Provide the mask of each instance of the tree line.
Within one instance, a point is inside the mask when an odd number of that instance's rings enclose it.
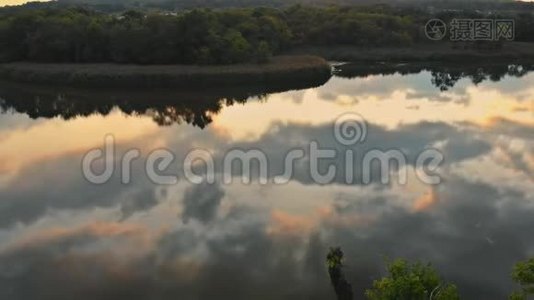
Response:
[[[295,5],[285,8],[239,8],[218,10],[200,9],[178,12],[150,12],[130,10],[122,13],[106,13],[80,7],[56,9],[36,9],[20,10],[0,16],[0,61],[70,62],[74,63],[103,62],[149,64],[228,64],[244,62],[267,62],[272,55],[296,46],[309,45],[348,45],[364,47],[397,47],[429,42],[423,31],[425,22],[435,16],[427,14],[416,8],[398,8],[382,5],[343,7],[339,6],[325,7]],[[518,19],[518,40],[534,39],[533,15],[523,14]]]
[[[81,9],[45,10],[22,12],[0,20],[0,56],[3,61],[24,60],[50,62],[105,62],[151,64],[175,63],[194,64],[229,64],[244,61],[265,61],[272,53],[280,50],[288,42],[290,35],[288,28],[272,11],[231,10],[220,12],[205,10],[195,10],[178,15],[150,14],[134,11],[128,11],[118,16]]]

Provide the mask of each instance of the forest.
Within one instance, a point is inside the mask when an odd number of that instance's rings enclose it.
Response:
[[[345,45],[364,47],[405,47],[429,42],[424,33],[424,25],[429,19],[437,17],[446,20],[459,16],[446,11],[430,14],[417,8],[403,8],[381,5],[359,6],[331,6],[327,7],[295,5],[283,8],[232,8],[215,10],[207,9],[196,9],[177,12],[153,12],[141,10],[130,10],[119,13],[109,13],[81,7],[16,10],[15,12],[0,14],[0,62],[23,61],[80,63],[101,62],[146,64],[229,64],[247,62],[267,62],[272,56],[296,47],[310,45],[328,46]],[[532,42],[534,38],[534,17],[530,12],[496,15],[491,17],[513,17],[516,21],[516,41]],[[466,12],[465,17],[485,17],[482,13]]]

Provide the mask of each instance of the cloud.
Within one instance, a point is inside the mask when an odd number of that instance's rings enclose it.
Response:
[[[182,214],[182,220],[186,223],[191,219],[195,219],[202,223],[207,223],[213,220],[216,216],[218,208],[225,193],[220,184],[210,184],[204,181],[204,183],[192,186],[185,191],[183,201],[184,208]]]
[[[147,233],[143,227],[129,224],[111,223],[92,223],[77,228],[67,229],[54,229],[46,231],[16,243],[0,253],[0,297],[7,299],[93,299],[128,299],[144,293],[143,289],[149,285],[151,280],[145,270],[154,269],[153,264],[145,254],[147,250]],[[145,269],[137,257],[143,257]]]
[[[68,210],[77,211],[92,210],[96,208],[109,208],[120,207],[121,218],[125,219],[137,212],[148,210],[156,205],[159,201],[155,192],[156,188],[147,178],[139,177],[135,178],[135,185],[121,185],[120,170],[117,163],[114,174],[107,184],[95,185],[85,180],[83,176],[80,164],[82,153],[66,155],[25,168],[4,186],[0,186],[0,228],[11,228],[17,224],[28,225],[56,211],[63,211]],[[132,172],[136,174],[143,174],[142,165],[138,164],[132,167]]]
[[[220,167],[225,154],[231,149],[261,149],[269,159],[269,179],[281,175],[285,169],[285,156],[292,149],[304,149],[306,157],[297,161],[294,167],[293,180],[307,184],[316,184],[310,174],[309,155],[308,146],[311,141],[317,141],[321,149],[337,149],[336,159],[320,160],[319,169],[323,174],[331,164],[337,167],[336,175],[332,183],[346,184],[344,152],[351,149],[355,154],[354,180],[348,184],[360,184],[362,180],[362,167],[363,155],[373,149],[387,150],[398,149],[406,156],[408,165],[413,165],[419,153],[428,147],[439,145],[445,157],[445,166],[482,156],[491,151],[493,141],[477,135],[481,127],[454,125],[441,122],[421,122],[416,124],[402,125],[394,129],[388,129],[372,123],[368,123],[368,135],[365,142],[348,147],[339,144],[334,138],[332,124],[310,125],[289,123],[285,124],[271,124],[278,129],[269,131],[256,140],[248,142],[224,140],[212,133],[200,135],[198,131],[191,130],[176,138],[170,138],[167,147],[178,157],[166,173],[183,177],[181,164],[189,149],[181,145],[192,145],[214,150],[215,165]],[[30,224],[43,217],[53,210],[85,210],[97,207],[108,208],[119,206],[121,210],[121,218],[126,219],[137,213],[148,210],[158,204],[153,185],[143,171],[147,152],[133,164],[133,174],[137,174],[135,185],[120,185],[120,169],[118,165],[114,176],[108,184],[96,186],[85,181],[79,166],[80,154],[70,154],[44,162],[37,167],[33,166],[23,169],[11,183],[0,190],[2,201],[0,205],[0,227],[7,228],[17,223]],[[184,221],[195,219],[201,222],[208,222],[215,215],[217,207],[225,193],[215,186],[202,185],[188,191],[184,199]],[[373,165],[371,172],[372,183],[380,180],[379,165]],[[511,129],[507,131],[517,131],[522,135],[527,129]],[[252,164],[252,174],[258,174],[256,164]],[[240,175],[238,168],[233,168],[233,175]],[[215,169],[221,175],[221,168]]]
[[[201,230],[193,223],[185,224],[178,222],[166,231],[150,230],[143,225],[131,223],[91,223],[75,228],[42,230],[30,236],[19,238],[0,251],[0,290],[3,296],[18,300],[35,299],[153,299],[171,298],[190,299],[212,299],[216,297],[238,299],[325,299],[333,296],[324,264],[326,252],[330,246],[341,246],[346,254],[346,275],[360,295],[381,273],[383,257],[405,257],[412,260],[431,261],[446,279],[458,285],[463,296],[467,298],[483,297],[487,299],[503,298],[513,286],[508,274],[514,262],[530,255],[534,245],[528,238],[533,224],[534,207],[522,190],[507,189],[452,176],[427,196],[440,201],[425,201],[424,209],[413,210],[400,193],[368,188],[359,193],[341,193],[335,188],[316,211],[295,213],[266,205],[261,197],[245,204],[235,203],[217,217],[209,219],[212,225]],[[188,188],[190,200],[202,193],[205,189]],[[420,199],[413,198],[413,204],[421,203]],[[207,211],[213,212],[213,200]],[[220,196],[220,191],[206,194]],[[272,234],[275,227],[282,234]]]
[[[190,229],[183,228],[149,239],[144,239],[146,230],[132,230],[129,225],[118,223],[103,225],[90,225],[66,231],[38,241],[22,244],[11,250],[0,252],[0,296],[18,300],[35,299],[185,299],[212,299],[216,297],[238,299],[291,299],[305,290],[309,295],[308,299],[323,299],[329,296],[328,282],[321,259],[323,255],[321,239],[317,236],[308,245],[305,241],[297,249],[304,249],[305,257],[294,260],[299,256],[292,239],[274,240],[267,235],[262,225],[249,224],[239,231],[221,236],[210,237],[194,235]],[[208,254],[207,258],[199,261],[192,250],[200,244],[204,245]],[[106,234],[101,232],[109,229],[113,232]],[[287,249],[285,253],[278,252],[280,248]],[[307,260],[307,264],[301,264],[301,260]]]
[[[414,202],[413,209],[416,211],[423,211],[428,209],[435,205],[435,204],[439,201],[438,194],[434,188],[429,188],[429,191],[426,192]]]
[[[273,124],[278,130],[267,132],[257,140],[249,142],[240,142],[222,147],[218,147],[215,153],[216,159],[216,165],[222,165],[223,156],[230,149],[261,149],[269,161],[269,178],[283,174],[285,170],[284,160],[288,152],[294,149],[302,149],[305,153],[305,157],[297,161],[294,165],[293,179],[299,182],[307,184],[315,184],[310,171],[309,156],[309,145],[310,141],[316,141],[321,149],[336,149],[336,158],[320,160],[318,166],[320,174],[325,174],[329,166],[335,166],[337,171],[332,183],[347,184],[345,154],[347,150],[352,150],[355,155],[354,179],[348,184],[362,184],[362,172],[371,172],[371,182],[377,182],[381,179],[379,166],[373,164],[370,171],[363,167],[363,156],[373,150],[387,151],[392,150],[398,150],[405,156],[408,166],[413,166],[419,154],[429,147],[439,147],[445,158],[444,165],[449,165],[474,158],[489,153],[492,148],[491,144],[483,139],[476,137],[476,130],[467,129],[442,122],[421,122],[416,124],[406,124],[394,129],[388,129],[371,123],[367,125],[367,139],[363,142],[347,147],[340,144],[334,137],[332,124],[325,124],[314,126],[299,124]],[[258,174],[258,168],[253,164],[251,174]],[[241,172],[238,168],[234,168],[231,173],[237,176]]]
[[[301,216],[288,213],[284,211],[274,209],[271,213],[271,224],[267,230],[269,234],[276,235],[291,235],[298,236],[303,233],[310,232],[316,225],[313,218],[305,216]]]
[[[121,220],[127,219],[133,215],[137,212],[147,211],[151,208],[156,206],[159,202],[155,194],[154,188],[145,188],[143,189],[129,192],[124,195],[124,199],[120,203],[120,207],[122,215]]]

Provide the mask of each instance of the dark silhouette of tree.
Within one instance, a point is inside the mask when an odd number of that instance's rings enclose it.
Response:
[[[326,258],[331,283],[334,288],[338,300],[353,300],[353,293],[351,284],[347,281],[344,275],[343,268],[343,258],[344,254],[340,247],[331,248]]]
[[[462,77],[462,73],[458,72],[448,72],[432,71],[431,74],[432,78],[431,80],[433,85],[434,85],[440,89],[440,91],[445,91],[455,86],[455,85]]]
[[[250,97],[266,99],[268,94],[282,92],[290,90],[316,87],[323,84],[327,79],[322,76],[308,80],[289,81],[279,84],[266,84],[258,86],[232,87],[205,90],[165,89],[156,91],[149,89],[132,89],[127,91],[114,89],[94,89],[52,88],[16,83],[0,82],[0,112],[13,111],[26,114],[32,119],[61,117],[66,120],[93,115],[107,115],[114,109],[118,109],[125,114],[136,116],[149,116],[160,126],[186,123],[203,129],[212,122],[212,117],[220,112],[226,106],[246,103]]]

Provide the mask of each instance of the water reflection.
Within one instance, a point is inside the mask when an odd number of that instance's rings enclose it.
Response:
[[[149,116],[160,126],[185,123],[203,128],[212,122],[212,116],[220,112],[223,107],[232,105],[236,103],[244,103],[251,98],[265,98],[267,94],[286,91],[295,89],[310,88],[324,84],[329,79],[322,76],[306,82],[288,82],[283,84],[212,89],[204,91],[192,90],[167,90],[163,89],[153,90],[84,90],[61,87],[55,88],[0,82],[0,107],[5,113],[10,111],[27,114],[31,119],[60,117],[65,120],[69,120],[79,117],[86,117],[96,114],[106,116],[115,108],[128,115]]]
[[[158,98],[157,93],[146,96],[134,91],[127,97],[104,92],[97,98],[69,91],[61,101],[36,101],[34,88],[14,89],[2,96],[8,113],[0,116],[0,299],[331,299],[335,297],[324,261],[330,246],[340,246],[346,255],[345,277],[359,296],[381,272],[383,256],[432,261],[446,280],[457,284],[464,299],[503,299],[513,287],[509,275],[514,262],[533,255],[534,245],[531,232],[534,225],[534,73],[526,73],[519,77],[506,75],[496,82],[490,80],[474,85],[470,77],[461,78],[445,92],[434,86],[432,70],[410,74],[371,75],[349,79],[338,77],[317,88],[268,94],[265,101],[246,100],[243,105],[226,106],[225,98],[246,99],[246,94],[221,94],[201,100],[201,109],[194,105],[196,97],[168,97],[176,101],[140,101]],[[296,177],[286,185],[207,184],[193,185],[182,179],[176,186],[155,186],[146,177],[143,164],[149,152],[162,146],[173,151],[177,158],[167,173],[177,174],[189,149],[196,147],[212,150],[218,164],[225,151],[236,148],[265,150],[274,167],[270,179],[283,168],[285,152],[314,140],[324,148],[340,149],[332,134],[332,124],[339,113],[355,110],[368,120],[368,140],[351,148],[358,153],[371,149],[399,148],[410,155],[427,146],[440,148],[447,158],[440,172],[445,180],[440,186],[429,187],[409,176],[408,185],[348,184],[341,178],[328,186],[314,184],[305,165],[296,165]],[[143,155],[133,163],[133,183],[122,186],[118,174],[105,186],[92,186],[83,179],[79,166],[84,151],[101,146],[105,133],[115,134],[119,154],[136,147]],[[148,111],[154,108],[178,107],[180,120],[191,125],[159,126]],[[190,113],[211,118],[183,117]],[[183,104],[176,99],[192,99]]]
[[[84,90],[61,87],[55,88],[0,82],[0,107],[3,112],[14,112],[27,114],[31,119],[60,117],[66,121],[79,117],[86,117],[97,114],[106,116],[115,108],[128,115],[141,116],[150,116],[160,126],[185,123],[203,128],[211,123],[214,116],[218,114],[223,107],[246,103],[250,98],[265,99],[270,94],[291,90],[316,87],[324,84],[329,78],[318,78],[310,82],[289,82],[283,85],[273,86],[251,86],[236,88],[214,89],[206,91],[186,90],[135,90],[131,91],[117,90]],[[487,80],[498,82],[506,77],[521,78],[534,69],[534,65],[487,65],[483,66],[473,65],[448,65],[388,64],[366,65],[345,64],[335,67],[335,75],[341,78],[367,78],[378,75],[384,76],[398,74],[405,75],[431,72],[431,84],[443,92],[450,90],[462,79],[469,79],[473,84],[477,85]],[[439,101],[454,100],[436,92],[432,97]],[[422,91],[416,89],[417,92],[407,95],[412,98],[423,96]],[[466,101],[462,99],[453,101]]]
[[[414,63],[410,64],[397,64],[386,63],[382,64],[371,65],[351,64],[344,64],[336,67],[335,72],[336,76],[347,78],[364,78],[373,75],[388,75],[399,74],[404,75],[420,73],[424,71],[430,72],[432,76],[431,83],[442,91],[453,88],[458,81],[463,78],[469,78],[475,85],[488,80],[495,82],[502,80],[506,76],[519,78],[534,70],[534,64],[486,64],[482,65],[464,64],[445,64],[432,63],[418,64]]]

